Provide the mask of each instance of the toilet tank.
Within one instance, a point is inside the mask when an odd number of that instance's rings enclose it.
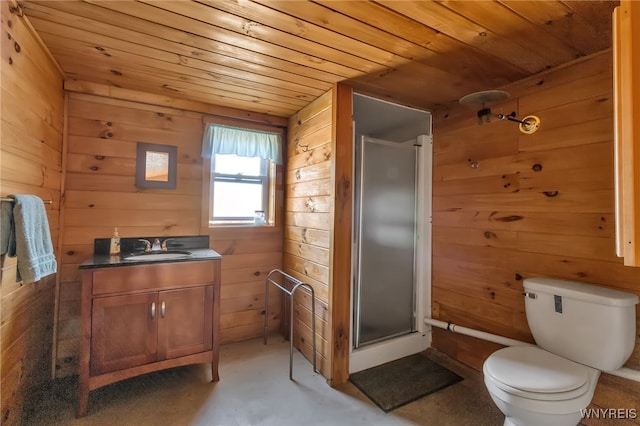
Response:
[[[548,351],[577,362],[604,371],[612,371],[621,367],[627,360],[634,349],[636,336],[636,319],[635,306],[638,302],[638,296],[634,294],[579,282],[545,278],[530,278],[524,280],[526,317],[531,331],[537,345]]]

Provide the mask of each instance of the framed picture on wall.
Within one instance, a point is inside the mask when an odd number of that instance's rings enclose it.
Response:
[[[177,178],[177,146],[138,142],[137,145],[136,168],[136,187],[141,188],[175,189]]]

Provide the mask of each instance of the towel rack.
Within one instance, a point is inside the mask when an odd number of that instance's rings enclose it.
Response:
[[[279,269],[274,269],[267,274],[265,286],[265,306],[264,329],[264,344],[267,345],[268,318],[269,316],[268,310],[269,302],[269,283],[272,283],[290,297],[290,332],[289,336],[290,346],[289,369],[289,379],[293,380],[292,374],[293,352],[294,311],[294,306],[293,297],[297,289],[302,288],[309,292],[311,296],[312,326],[313,354],[313,369],[314,373],[318,372],[316,365],[316,327],[315,304],[315,296],[313,287],[308,284],[304,283]],[[289,290],[278,283],[271,278],[273,273],[278,273],[286,280],[294,284],[291,290]]]
[[[2,202],[15,202],[15,199],[11,198],[2,197],[0,200]],[[43,200],[43,203],[46,204],[53,204],[53,201],[51,200]]]

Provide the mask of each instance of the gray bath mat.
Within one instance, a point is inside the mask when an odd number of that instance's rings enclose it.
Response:
[[[460,381],[461,377],[420,354],[416,354],[350,375],[350,381],[370,399],[384,411],[388,412]]]

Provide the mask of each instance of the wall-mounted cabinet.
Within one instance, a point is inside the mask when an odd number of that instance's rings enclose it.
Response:
[[[614,10],[614,64],[615,108],[615,153],[616,175],[616,248],[618,256],[623,257],[625,266],[640,266],[640,75],[638,71],[640,67],[640,3],[632,0],[622,0],[620,6]]]

